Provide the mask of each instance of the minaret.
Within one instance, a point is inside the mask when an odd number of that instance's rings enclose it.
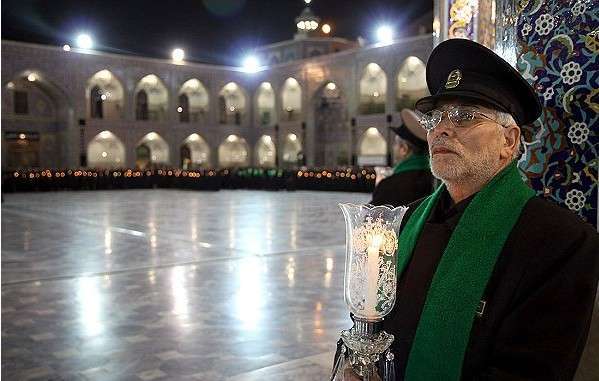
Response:
[[[320,18],[315,15],[312,11],[309,6],[312,0],[304,0],[306,6],[302,12],[295,20],[297,28],[297,31],[293,39],[301,39],[318,35],[318,29],[320,21]]]

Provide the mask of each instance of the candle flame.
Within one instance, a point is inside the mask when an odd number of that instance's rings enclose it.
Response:
[[[383,236],[379,234],[376,234],[371,237],[371,247],[377,249],[378,251],[381,246],[382,246],[384,237]]]

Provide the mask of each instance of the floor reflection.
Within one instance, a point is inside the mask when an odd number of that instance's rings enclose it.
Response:
[[[235,303],[236,305],[235,314],[241,322],[241,328],[247,330],[255,330],[261,322],[261,313],[265,304],[265,296],[263,277],[267,270],[261,265],[262,259],[253,257],[242,260],[238,265],[238,288],[235,297]]]
[[[77,293],[77,300],[79,311],[77,315],[80,323],[83,329],[83,336],[95,336],[103,333],[104,329],[104,320],[103,311],[105,307],[102,302],[102,295],[98,285],[102,278],[94,277],[79,277],[76,287]]]
[[[348,327],[349,321],[343,299],[344,225],[338,202],[366,202],[369,195],[344,193],[229,191],[209,192],[142,190],[111,192],[71,192],[5,195],[2,211],[2,374],[7,379],[140,380],[246,380],[271,379],[318,380],[326,378],[330,365],[330,357],[340,330]]]

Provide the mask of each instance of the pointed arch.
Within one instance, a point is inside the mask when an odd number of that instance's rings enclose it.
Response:
[[[124,106],[124,91],[121,82],[111,71],[105,69],[97,72],[88,80],[86,89],[87,109],[87,114],[89,118],[96,119],[117,120],[121,119]]]
[[[315,128],[318,134],[318,138],[315,142],[314,147],[314,164],[320,166],[341,166],[350,164],[351,147],[348,139],[342,138],[347,135],[348,114],[347,109],[347,102],[345,97],[339,86],[333,81],[323,82],[314,95],[313,100]]]
[[[414,56],[408,56],[403,62],[398,72],[397,79],[397,92],[396,107],[399,112],[404,108],[413,109],[416,101],[424,96],[428,95],[428,89],[426,83],[426,66],[420,59]]]
[[[271,136],[267,135],[263,135],[256,144],[255,151],[255,165],[262,167],[272,167],[276,166],[276,148]]]
[[[358,147],[358,165],[386,165],[388,148],[387,147],[387,143],[384,137],[376,127],[370,127],[361,136]]]
[[[360,97],[359,112],[362,114],[369,114],[384,113],[385,111],[386,96],[387,92],[387,77],[383,69],[377,64],[371,61],[364,69],[360,81]]]
[[[291,133],[286,135],[284,141],[283,146],[282,157],[284,166],[294,166],[301,165],[300,160],[302,159],[300,156],[302,152],[302,144],[297,135]]]
[[[249,151],[247,142],[242,138],[236,135],[229,135],[220,145],[218,149],[218,155],[219,165],[222,167],[238,167],[247,166],[249,163]]]
[[[151,166],[169,164],[169,147],[167,142],[158,134],[154,132],[150,132],[139,141],[136,150],[136,165],[141,168]]]
[[[46,74],[38,70],[29,69],[17,72],[7,83],[2,86],[2,116],[10,115],[22,124],[22,128],[33,131],[46,131],[49,123],[60,129],[68,128],[70,121],[69,111],[74,107],[69,95]],[[17,134],[15,139],[8,139],[3,135],[3,167],[12,169],[25,168],[33,168],[41,166],[52,167],[69,166],[73,164],[70,160],[60,153],[59,146],[42,142],[38,134],[31,134],[26,131]],[[54,131],[48,135],[55,135],[49,139],[59,138]],[[3,125],[3,130],[7,127]]]
[[[229,82],[223,87],[219,93],[219,122],[222,124],[231,124],[240,125],[245,114],[246,104],[246,97],[245,92],[236,82]]]
[[[179,112],[181,122],[189,122],[193,123],[204,122],[208,112],[209,102],[209,94],[202,82],[196,78],[192,78],[183,83],[183,84],[179,90],[179,102],[177,111]],[[180,107],[182,111],[178,111]]]
[[[281,91],[281,97],[284,119],[290,121],[299,119],[302,111],[302,89],[298,81],[292,77],[288,77],[285,81]]]
[[[257,112],[258,124],[262,126],[273,126],[276,122],[275,93],[272,86],[270,82],[262,82],[258,88],[256,95],[256,108]]]
[[[89,142],[87,148],[87,159],[88,167],[99,168],[114,168],[123,167],[125,164],[125,147],[123,143],[115,134],[110,131],[102,131]]]
[[[204,138],[197,133],[193,133],[184,140],[181,149],[181,167],[185,169],[189,169],[201,167],[208,167],[210,164],[210,148]],[[184,150],[188,150],[188,155],[184,156]]]
[[[168,99],[168,91],[162,80],[154,74],[149,74],[142,78],[138,83],[135,89],[136,109],[136,115],[138,120],[166,121],[167,117]]]

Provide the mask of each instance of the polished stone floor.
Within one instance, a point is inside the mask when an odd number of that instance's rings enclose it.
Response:
[[[114,191],[5,194],[2,209],[2,379],[14,380],[324,380],[330,371],[331,355],[340,330],[350,326],[343,300],[344,224],[337,202],[368,202],[368,194],[305,192],[133,190]]]

